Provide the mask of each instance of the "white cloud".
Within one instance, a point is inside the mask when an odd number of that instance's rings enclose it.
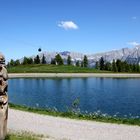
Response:
[[[134,41],[126,43],[129,45],[134,46],[140,45],[140,43],[136,42],[137,41]]]
[[[73,21],[61,21],[60,23],[59,21],[58,27],[60,27],[66,30],[73,29],[75,30],[79,28]]]

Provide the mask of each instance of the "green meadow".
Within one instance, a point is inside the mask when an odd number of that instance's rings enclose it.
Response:
[[[8,73],[108,73],[108,71],[101,71],[93,68],[79,67],[74,66],[62,65],[50,65],[44,64],[46,65],[42,64],[33,64],[29,65],[20,65],[16,66],[8,67]]]

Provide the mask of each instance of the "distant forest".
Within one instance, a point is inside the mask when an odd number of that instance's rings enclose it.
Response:
[[[96,62],[94,69],[101,70],[116,72],[136,72],[136,73],[140,72],[140,68],[139,64],[129,64],[128,62],[119,60],[120,59],[115,60],[114,59],[112,63],[110,62],[106,62],[102,56],[99,61]],[[41,59],[40,58],[38,54],[35,58],[28,57],[24,57],[22,62],[21,63],[19,59],[18,59],[14,61],[15,60],[11,59],[10,62],[8,62],[7,67],[11,67],[21,65],[39,64],[47,64],[45,56],[43,55]],[[88,60],[86,55],[84,55],[84,57],[82,61],[76,61],[76,62],[74,65],[72,62],[71,56],[68,56],[67,59],[67,63],[65,65],[73,65],[79,67],[88,67]],[[64,65],[64,60],[62,58],[59,54],[57,54],[54,59],[51,60],[50,64],[55,65]]]

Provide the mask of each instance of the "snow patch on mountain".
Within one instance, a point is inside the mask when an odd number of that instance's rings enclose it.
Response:
[[[67,62],[68,55],[69,56],[71,56],[72,64],[74,64],[75,65],[77,61],[82,62],[82,61],[84,57],[84,55],[86,55],[88,59],[89,65],[89,67],[94,67],[96,62],[100,60],[101,57],[103,57],[106,62],[112,62],[114,58],[114,60],[115,60],[119,59],[123,61],[127,61],[129,63],[140,63],[140,45],[138,45],[133,48],[123,48],[119,50],[113,50],[108,52],[92,54],[86,54],[75,52],[66,51],[62,52],[46,52],[48,51],[42,52],[38,54],[40,58],[40,60],[43,56],[44,55],[46,59],[46,61],[49,65],[51,63],[52,59],[54,59],[57,54],[61,54],[60,55],[64,61],[64,64],[68,63]],[[37,56],[33,55],[35,56],[31,56],[33,59]]]

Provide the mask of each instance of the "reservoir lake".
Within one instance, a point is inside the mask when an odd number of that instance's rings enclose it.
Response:
[[[9,79],[8,83],[9,87],[8,86],[9,102],[12,103],[31,107],[42,108],[48,108],[55,109],[59,111],[66,111],[71,108],[74,101],[78,99],[78,107],[82,113],[88,113],[99,112],[110,115],[116,115],[123,117],[131,117],[135,116],[140,117],[140,79],[136,78],[122,79],[124,78],[91,78],[21,78]]]

